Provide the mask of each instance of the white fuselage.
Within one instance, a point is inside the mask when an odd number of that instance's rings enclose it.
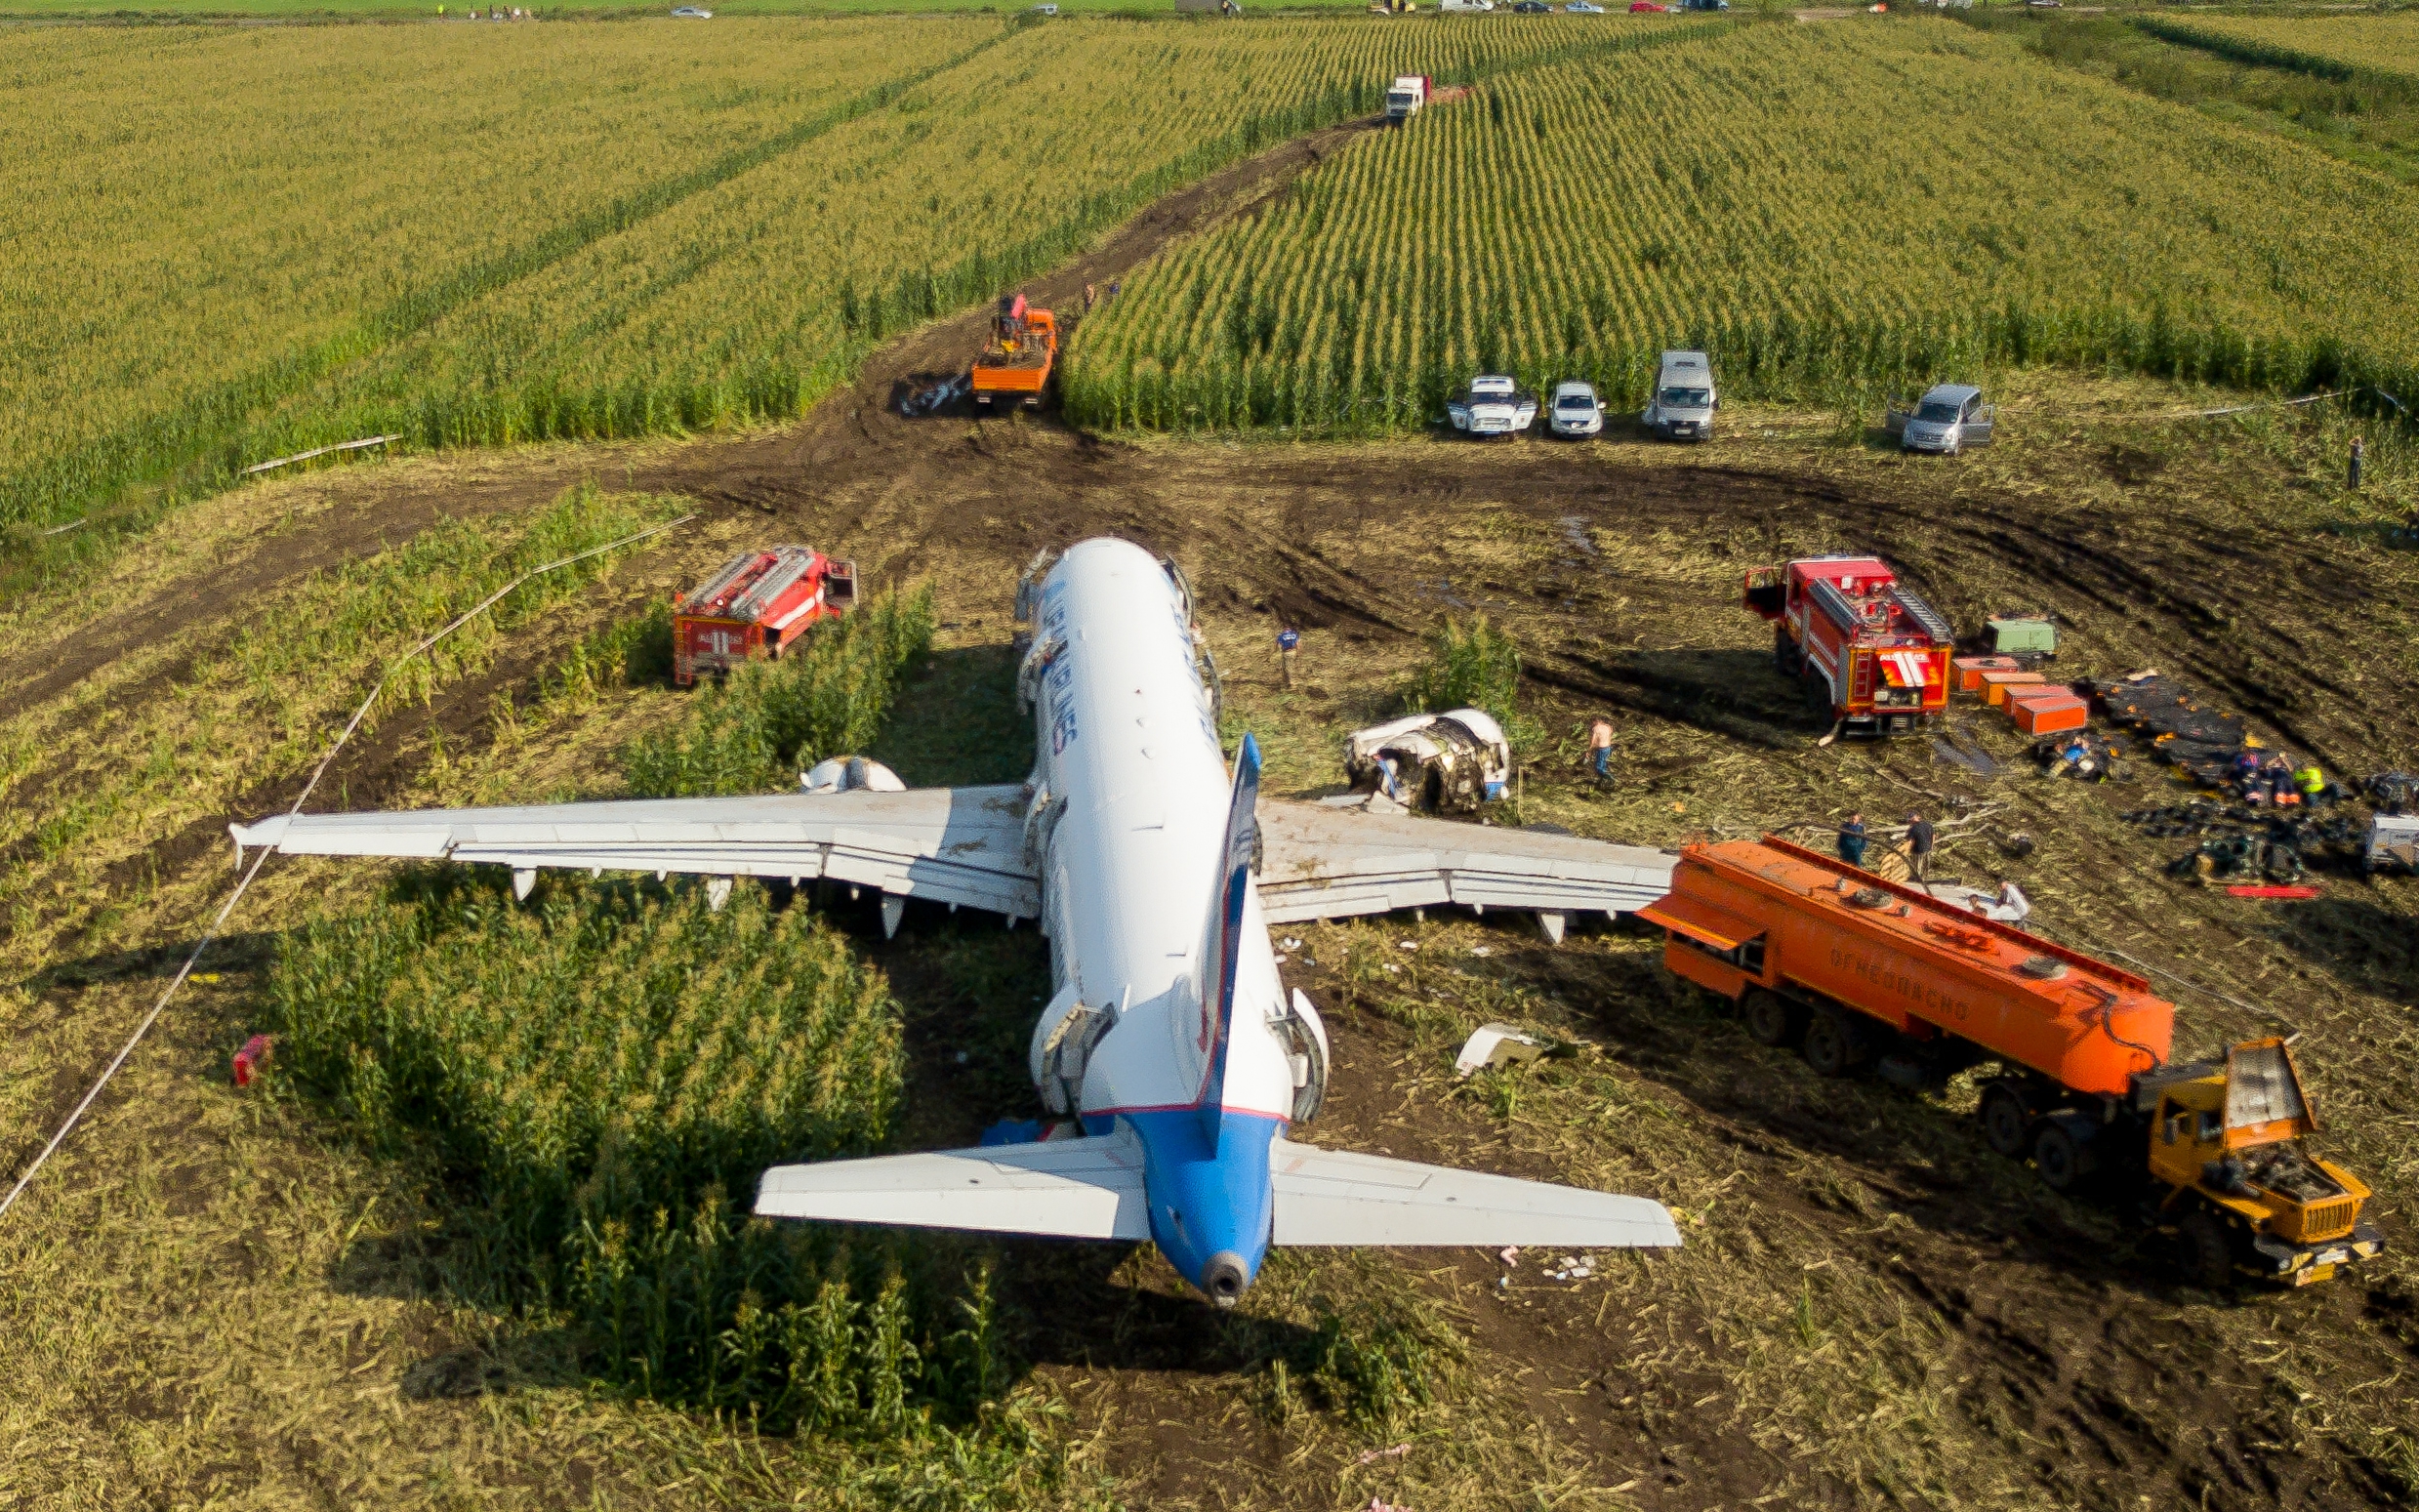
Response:
[[[1044,926],[1051,941],[1053,997],[1036,1035],[1036,1077],[1047,1100],[1052,1090],[1040,1054],[1057,1022],[1080,1006],[1099,1016],[1069,1111],[1097,1131],[1117,1115],[1189,1105],[1199,1097],[1207,1072],[1203,959],[1228,812],[1227,773],[1181,593],[1152,555],[1128,542],[1094,539],[1071,549],[1047,575],[1035,617],[1035,655],[1047,660],[1036,687],[1037,751],[1035,815],[1029,834],[1041,865]],[[1226,1109],[1285,1121],[1292,1108],[1293,1081],[1284,1045],[1267,1025],[1283,1012],[1283,995],[1255,890],[1248,894],[1240,942],[1234,1041],[1223,1094]]]

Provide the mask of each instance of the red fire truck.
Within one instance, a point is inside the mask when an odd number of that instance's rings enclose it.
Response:
[[[1743,593],[1746,607],[1774,624],[1776,659],[1784,674],[1803,678],[1810,701],[1828,710],[1839,729],[1880,735],[1913,730],[1947,706],[1953,633],[1945,619],[1897,580],[1889,565],[1872,556],[1840,555],[1800,559],[1748,572]]]
[[[676,683],[687,687],[700,676],[724,672],[751,656],[776,657],[815,622],[840,615],[854,605],[857,584],[855,563],[833,560],[807,547],[783,545],[735,556],[698,588],[674,599],[674,663]]]

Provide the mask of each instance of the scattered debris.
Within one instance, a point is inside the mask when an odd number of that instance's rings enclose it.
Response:
[[[2227,893],[2235,897],[2283,900],[2305,900],[2318,897],[2318,889],[2308,885],[2237,884],[2227,886]]]
[[[1565,1256],[1557,1267],[1545,1272],[1547,1279],[1558,1281],[1576,1281],[1588,1279],[1595,1274],[1594,1256],[1590,1255]]]
[[[1288,953],[1297,952],[1302,949],[1304,943],[1300,938],[1288,936],[1280,939],[1278,943],[1281,950]]]
[[[1499,724],[1483,711],[1464,707],[1445,714],[1417,714],[1354,732],[1346,738],[1345,772],[1358,791],[1377,793],[1396,802],[1433,812],[1471,812],[1505,796],[1512,773],[1512,756]]]
[[[1492,956],[1493,952],[1490,946],[1481,945],[1470,948],[1469,954],[1475,957],[1484,958]]]
[[[1382,1450],[1373,1450],[1365,1451],[1357,1457],[1356,1463],[1365,1466],[1383,1459],[1400,1457],[1409,1453],[1413,1446],[1408,1441]]]
[[[247,1087],[267,1069],[274,1057],[274,1037],[265,1034],[255,1034],[234,1055],[231,1065],[234,1085],[240,1088]]]
[[[1517,1264],[1520,1252],[1519,1246],[1507,1246],[1498,1252],[1498,1258],[1505,1265],[1512,1266]]]
[[[1470,1036],[1456,1060],[1456,1078],[1466,1078],[1476,1071],[1532,1062],[1543,1058],[1563,1058],[1577,1053],[1574,1045],[1530,1035],[1506,1023],[1487,1023]]]
[[[926,417],[946,408],[964,396],[971,385],[971,374],[962,374],[936,386],[922,390],[901,401],[899,408],[902,416],[913,419]]]
[[[2120,779],[2115,747],[2103,734],[2077,727],[2036,740],[2030,754],[2044,776],[2103,782]]]

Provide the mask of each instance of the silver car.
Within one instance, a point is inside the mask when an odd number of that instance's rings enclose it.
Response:
[[[1972,386],[1942,384],[1927,391],[1911,413],[1892,407],[1887,416],[1888,429],[1900,439],[1904,450],[1953,456],[1965,448],[1988,444],[1992,438],[1994,409],[1983,402],[1982,390]]]
[[[1604,425],[1604,411],[1596,389],[1582,381],[1566,381],[1556,386],[1551,396],[1549,428],[1554,435],[1575,438],[1592,437],[1601,434]]]

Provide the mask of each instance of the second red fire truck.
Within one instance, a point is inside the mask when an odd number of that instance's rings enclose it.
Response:
[[[1744,605],[1774,625],[1776,659],[1784,674],[1803,678],[1810,701],[1828,709],[1839,732],[1884,735],[1914,730],[1947,706],[1953,633],[1946,619],[1897,580],[1889,565],[1873,556],[1843,555],[1797,559],[1778,567],[1756,568],[1745,577]]]

